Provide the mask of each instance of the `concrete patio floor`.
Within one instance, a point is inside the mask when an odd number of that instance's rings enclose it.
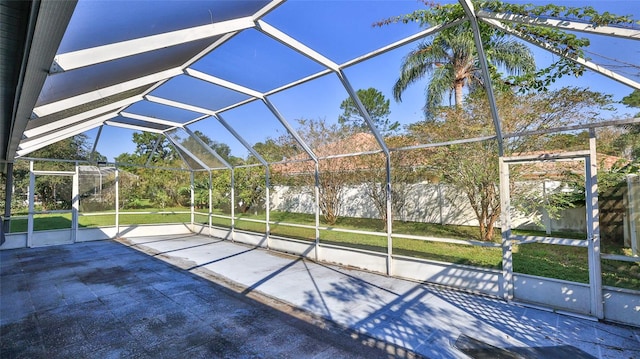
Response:
[[[303,317],[290,315],[291,307],[277,303],[270,306],[258,295],[244,295],[147,255],[115,241],[99,241],[60,246],[0,251],[0,358],[295,358],[389,358],[389,352],[410,358],[412,354],[322,321],[312,323]]]
[[[1,251],[0,357],[206,357],[251,358],[291,357],[345,358],[352,357],[511,358],[640,358],[640,329],[567,316],[424,284],[314,262],[204,236],[177,236],[145,237],[42,248]]]

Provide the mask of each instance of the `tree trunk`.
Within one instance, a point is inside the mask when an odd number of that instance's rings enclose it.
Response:
[[[493,240],[494,230],[494,222],[492,221],[486,225],[486,232],[484,240],[487,241],[491,241]]]
[[[485,237],[486,231],[486,229],[484,221],[480,220],[479,221],[479,225],[480,237],[482,240],[486,240],[486,235]]]
[[[455,93],[455,105],[456,107],[460,107],[462,106],[463,92],[464,83],[461,81],[456,80],[454,87]]]

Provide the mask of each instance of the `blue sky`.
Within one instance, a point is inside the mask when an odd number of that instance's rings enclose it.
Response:
[[[363,0],[359,1],[289,1],[267,16],[264,20],[334,61],[340,63],[414,33],[420,29],[414,24],[394,24],[380,28],[371,26],[372,23],[390,16],[404,14],[423,7],[421,3],[412,0],[380,1]],[[299,55],[254,30],[249,30],[225,44],[210,56],[194,64],[193,68],[261,91],[265,91],[320,70],[320,65]],[[332,74],[271,96],[270,99],[286,119],[293,123],[300,118],[325,119],[328,123],[336,122],[341,111],[338,105],[348,96],[336,76]],[[392,100],[391,89],[397,77],[402,58],[416,43],[344,70],[354,89],[376,87]],[[283,133],[284,129],[263,105],[255,103],[223,113],[223,117],[251,144],[275,137]],[[173,79],[166,89],[161,88],[152,93],[159,96],[175,95],[200,106],[214,108],[218,105],[236,101],[240,97],[185,77]],[[421,120],[424,101],[424,83],[411,86],[403,95],[403,103],[391,102],[391,120],[406,124]],[[608,56],[638,65],[640,46],[637,41],[589,36],[592,40],[591,52]],[[589,73],[580,78],[563,78],[556,86],[580,86],[610,94],[618,101],[633,89],[597,74]],[[134,147],[130,140],[133,131],[121,129],[105,128],[97,150],[111,159],[123,152],[133,152]],[[630,14],[640,20],[640,1],[616,1],[596,2],[574,1],[553,1],[557,4],[571,6],[589,5],[601,10],[623,15]],[[212,139],[229,144],[234,155],[244,157],[248,152],[214,120],[208,119],[189,126],[193,130],[200,130]],[[168,115],[162,107],[139,104],[130,110],[165,119]],[[532,46],[539,67],[549,63],[553,56]],[[182,122],[195,117],[191,112],[171,113]],[[636,82],[640,78],[636,67]],[[96,130],[88,134],[94,137]],[[621,116],[626,111],[621,107]],[[601,58],[591,55],[597,61]]]

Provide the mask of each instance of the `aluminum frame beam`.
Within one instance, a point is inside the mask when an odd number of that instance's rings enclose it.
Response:
[[[90,161],[94,161],[95,160],[95,156],[98,144],[101,137],[102,131],[104,127],[105,126],[101,124],[99,128],[98,127],[98,132],[94,141],[91,152],[90,153],[89,159]]]
[[[244,93],[262,101],[271,112],[300,145],[313,161],[318,161],[317,157],[314,152],[299,135],[286,119],[280,113],[274,105],[263,94],[251,89],[220,79],[214,77],[188,68],[187,73],[193,74],[202,80],[216,84],[229,89]],[[202,113],[219,119],[218,112],[182,103],[153,96],[145,97],[150,101]],[[179,127],[186,129],[185,124]]]
[[[128,124],[112,121],[106,121],[105,124],[110,126],[124,128],[139,131],[157,133],[162,133],[166,130],[159,130],[146,127]]]
[[[150,95],[147,95],[143,97],[145,100],[156,103],[174,107],[199,113],[211,116],[216,114],[215,111],[200,107],[191,105],[176,101],[158,97]]]
[[[504,31],[543,49],[572,61],[609,78],[636,89],[640,90],[640,83],[639,83],[599,65],[580,57],[572,58],[564,55],[548,43],[539,41],[527,35],[508,27],[496,20],[488,19],[481,19],[481,20],[494,27]]]
[[[463,8],[466,14],[473,31],[476,48],[478,55],[482,75],[487,96],[489,101],[490,109],[498,143],[498,155],[502,156],[504,152],[502,132],[501,127],[501,123],[493,91],[493,87],[491,83],[491,78],[484,48],[480,37],[480,33],[477,16],[476,18],[474,7],[470,0],[459,0],[459,2]]]
[[[212,116],[212,117],[217,119],[237,140],[255,157],[256,157],[261,164],[268,168],[268,163],[243,137],[231,126],[228,123],[220,114],[216,114]]]
[[[497,13],[484,10],[479,10],[476,14],[477,17],[483,19],[490,19],[534,26],[539,26],[551,28],[558,28],[562,30],[574,31],[616,37],[633,40],[640,40],[640,30],[629,29],[625,28],[602,25],[597,26],[590,23],[563,19],[550,18],[513,14]]]
[[[338,71],[340,67],[338,64],[293,38],[276,28],[261,20],[257,20],[257,29],[266,35],[283,44],[289,47],[295,51],[309,58],[334,71]]]
[[[84,132],[93,129],[101,124],[79,128],[78,128],[72,132],[67,133],[63,135],[49,139],[45,141],[40,141],[28,147],[22,148],[19,147],[16,152],[17,156],[21,157],[34,151],[44,147],[50,144],[63,140],[67,138]]]
[[[177,141],[173,138],[165,133],[163,133],[165,138],[167,138],[170,143],[174,146],[179,149],[178,153],[182,158],[186,165],[192,170],[194,170],[193,169],[185,159],[182,154],[183,153],[187,155],[199,165],[203,168],[211,171],[211,167],[207,165],[203,162],[196,156],[183,146]]]
[[[192,173],[194,170],[189,164],[181,151],[180,153],[180,148],[173,142],[171,138],[168,138],[170,137],[163,133],[161,134],[160,134],[159,138],[165,137],[169,143],[170,146],[173,147],[176,152],[186,166],[188,171]],[[151,153],[150,156],[152,155]]]
[[[184,72],[185,74],[198,79],[229,89],[251,96],[255,98],[261,98],[264,96],[263,93],[257,91],[240,85],[205,73],[190,68],[186,68]]]
[[[348,80],[348,79],[342,70],[337,70],[336,74],[353,102],[365,121],[365,122],[374,136],[380,147],[386,156],[389,156],[389,150],[382,136],[375,126],[368,112],[357,95],[357,93],[352,86]]]
[[[119,112],[120,116],[132,119],[153,123],[173,127],[181,127],[184,125],[181,123],[157,118],[143,115],[136,114],[128,112],[123,111]]]
[[[154,142],[154,144],[151,151],[150,151],[146,161],[145,162],[145,167],[149,165],[152,159],[153,155],[156,151],[160,143],[164,138],[165,137],[161,134],[159,134]]]
[[[450,27],[456,26],[466,21],[466,18],[461,18],[445,24],[436,25],[404,38],[383,47],[377,49],[348,61],[338,65],[342,69],[357,64],[366,60],[396,49],[403,46],[426,37]]]
[[[255,23],[252,16],[223,21],[205,25],[148,36],[70,52],[56,55],[49,73],[54,74],[89,66],[143,53],[207,38],[226,34],[254,27]]]
[[[262,101],[285,128],[294,138],[302,147],[307,154],[313,161],[318,162],[318,158],[314,151],[310,148],[306,142],[280,113],[277,109],[268,99],[269,98],[263,97]]]
[[[202,146],[211,154],[217,159],[226,167],[230,169],[234,166],[230,164],[214,150],[209,146],[193,132],[189,129],[185,127],[183,129],[198,143]]]

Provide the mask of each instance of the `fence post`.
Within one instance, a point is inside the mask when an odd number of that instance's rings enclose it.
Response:
[[[543,213],[543,217],[546,235],[550,236],[552,231],[551,224],[552,226],[551,218],[547,209],[543,208],[542,213]],[[543,195],[543,199],[544,203],[547,203],[548,199],[547,198],[547,181],[545,178],[542,183]]]

